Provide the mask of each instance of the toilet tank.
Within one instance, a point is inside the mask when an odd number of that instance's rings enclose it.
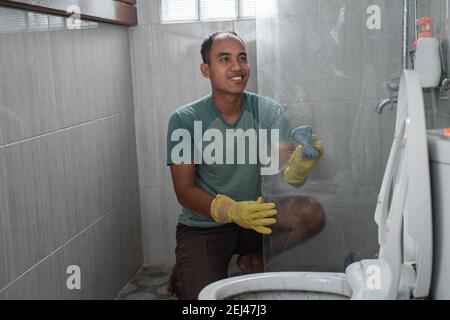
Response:
[[[446,184],[450,182],[450,136],[446,136],[443,130],[432,130],[428,132],[428,139],[430,162],[432,192],[433,204],[432,202],[433,212],[433,266],[432,281],[430,297],[437,300],[446,299],[450,299],[450,202],[449,191]]]

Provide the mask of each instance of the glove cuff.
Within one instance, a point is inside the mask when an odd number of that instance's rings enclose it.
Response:
[[[294,186],[299,187],[303,185],[306,181],[307,180],[307,176],[303,176],[295,173],[296,172],[292,172],[292,169],[289,167],[287,167],[283,173],[283,179],[288,183]]]
[[[218,194],[211,204],[210,212],[211,216],[216,222],[223,223],[227,223],[231,222],[230,220],[229,213],[231,205],[233,201],[232,199],[224,195]]]

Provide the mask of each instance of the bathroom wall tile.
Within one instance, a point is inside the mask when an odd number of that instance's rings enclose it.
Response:
[[[160,264],[164,259],[163,244],[166,238],[168,240],[168,235],[164,234],[162,230],[162,223],[165,213],[159,211],[160,192],[160,188],[141,188],[140,192],[141,210],[142,228],[143,250],[144,254],[144,264]]]
[[[88,121],[131,108],[132,104],[131,69],[129,62],[129,54],[127,49],[128,37],[126,30],[116,26],[98,24],[95,28],[76,30],[56,30],[50,32],[51,48],[53,63],[53,70],[55,77],[58,81],[55,85],[56,99],[58,106],[58,119],[60,128]]]
[[[0,81],[0,145],[113,114],[116,116],[0,148],[0,272],[0,298],[60,298],[65,291],[66,263],[61,259],[47,259],[36,265],[39,261],[124,200],[131,192],[135,192],[133,206],[122,204],[123,220],[113,224],[109,228],[120,240],[106,240],[106,246],[126,259],[118,270],[114,271],[113,278],[123,270],[130,272],[140,267],[141,258],[132,257],[134,250],[124,252],[123,243],[132,243],[142,257],[137,241],[140,234],[138,180],[128,29],[123,27],[99,24],[98,28],[78,31],[66,30],[63,25],[53,25],[50,34],[48,30],[48,16],[43,16],[47,21],[46,30],[22,32],[0,29],[0,68],[4,81]],[[104,265],[96,268],[101,262],[93,258],[94,240],[76,246],[89,275],[109,266],[108,257],[103,257]],[[104,293],[94,285],[86,292],[65,297],[105,297]],[[112,232],[99,230],[99,235],[102,239],[110,237]],[[116,282],[108,287],[120,287],[124,284]],[[68,253],[67,260],[73,260],[73,255]],[[114,297],[116,292],[108,291],[109,296]],[[56,257],[58,250],[49,257]],[[8,288],[1,291],[8,282]],[[0,8],[1,13],[8,9]]]
[[[251,69],[251,76],[247,85],[246,90],[248,91],[257,93],[258,91],[257,84],[258,72],[258,64],[256,52],[256,20],[237,20],[233,22],[234,31],[242,38],[246,45],[248,57]]]
[[[123,196],[138,189],[138,173],[136,155],[136,143],[134,121],[134,112],[122,113],[108,118],[102,121],[95,126],[96,136],[96,150],[99,150],[97,159],[99,171],[98,172],[98,178],[100,182],[102,205],[102,212],[106,212],[119,202]]]
[[[130,47],[133,90],[134,104],[136,109],[140,104],[151,108],[152,103],[152,92],[150,92],[151,85],[150,83],[149,74],[151,59],[148,49],[151,43],[150,34],[150,27],[146,25],[139,25],[129,29]]]
[[[166,164],[167,156],[167,129],[170,116],[172,111],[168,108],[138,108],[136,111],[136,127],[137,133],[138,157],[140,181],[140,187],[167,187],[172,185],[169,168]]]
[[[99,264],[95,266],[93,282],[89,284],[91,287],[95,286],[99,288],[98,299],[112,299],[123,287],[142,265],[142,246],[140,243],[140,227],[139,218],[138,193],[135,193],[127,197],[106,216],[94,226],[92,232],[94,236],[95,257]],[[99,269],[104,271],[99,275]],[[110,280],[115,278],[115,282]]]
[[[37,261],[46,255],[49,249],[47,222],[43,206],[41,195],[39,164],[39,151],[37,141],[29,141],[9,146],[4,149],[6,185],[6,190],[8,197],[10,233],[12,248],[12,268],[13,276],[15,277],[30,267]]]
[[[49,232],[47,234],[49,246],[49,251],[54,250],[63,243],[72,237],[87,223],[86,218],[82,219],[81,216],[85,213],[79,207],[78,196],[81,188],[75,185],[74,163],[72,159],[67,159],[67,152],[74,153],[67,141],[69,134],[66,132],[52,134],[38,139],[39,157],[39,169],[41,180],[41,184],[42,210],[45,215],[45,222]]]
[[[172,266],[175,260],[174,252],[176,244],[175,235],[177,221],[180,208],[172,188],[141,188],[141,208],[142,230],[144,257],[144,264],[149,265]]]
[[[21,140],[32,136],[51,131],[57,129],[56,111],[57,107],[54,95],[54,78],[52,72],[52,60],[50,48],[50,39],[48,31],[35,31],[0,32],[0,72],[2,76],[0,80],[0,145]],[[1,14],[13,14],[16,10],[0,8]],[[46,27],[48,30],[48,19]]]
[[[124,138],[124,142],[122,146],[122,151],[123,155],[125,155],[123,159],[124,163],[124,173],[125,189],[124,193],[127,194],[138,191],[139,187],[138,167],[137,156],[136,132],[135,121],[135,111],[131,109],[131,111],[123,114],[121,119],[123,128],[122,132]]]
[[[113,299],[120,290],[142,265],[142,253],[140,245],[138,193],[133,193],[99,220],[24,274],[1,293],[0,299]],[[79,266],[81,271],[81,290],[69,290],[66,285],[68,277],[72,274],[67,273],[67,268],[72,265]]]
[[[4,149],[0,147],[0,290],[8,283],[12,280],[12,248],[10,232],[9,213],[8,199],[7,195],[5,175],[5,168]]]
[[[56,283],[52,280],[52,276],[56,275],[57,270],[53,270],[53,274],[51,274],[50,264],[48,260],[44,260],[44,262],[39,265],[39,268],[33,268],[19,278],[18,278],[6,288],[2,291],[3,297],[0,299],[17,300],[26,300],[47,299],[58,298],[52,295],[54,291],[50,289],[51,285]],[[45,293],[45,297],[37,295],[38,292]]]
[[[74,240],[81,242],[78,250],[73,253],[74,261],[83,261],[87,268],[85,287],[90,291],[94,293],[94,299],[113,299],[142,265],[142,244],[140,236],[139,203],[139,197],[137,191],[127,197],[109,212],[90,229],[83,233],[79,238]],[[93,247],[91,257],[86,256],[85,248],[90,245]],[[70,246],[67,250],[71,250]]]
[[[201,63],[200,49],[202,41],[209,35],[218,30],[232,30],[233,22],[213,22],[209,23],[168,24],[162,25],[140,26],[131,30],[131,43],[133,60],[133,83],[135,87],[135,107],[168,107],[181,106],[202,97],[210,92],[210,82],[202,78],[199,67]]]
[[[98,51],[91,47],[85,39],[88,37],[87,33],[96,32],[90,29],[88,30],[73,30],[69,32],[66,30],[55,30],[50,33],[53,64],[53,70],[55,77],[58,81],[55,85],[56,100],[59,107],[58,112],[59,127],[61,128],[84,122],[92,119],[104,109],[102,102],[96,100],[95,84],[96,76],[99,66],[103,65],[100,60],[95,67],[93,60],[98,55]]]
[[[1,294],[0,299],[17,300],[52,300],[56,299],[60,300],[71,299],[94,299],[98,290],[95,286],[88,285],[95,270],[93,266],[95,256],[93,236],[92,232],[84,232],[48,256],[12,282]],[[81,270],[81,290],[69,290],[67,287],[67,281],[71,274],[66,272],[71,265],[79,266]],[[79,252],[84,252],[80,259]]]
[[[98,162],[99,153],[96,148],[96,141],[98,137],[94,125],[91,124],[83,126],[77,127],[71,130],[67,131],[65,136],[66,142],[70,148],[67,155],[70,160],[66,163],[72,163],[73,177],[71,177],[74,184],[77,200],[75,204],[79,219],[80,226],[86,226],[103,214],[101,202],[99,201],[101,193],[101,182],[98,176],[100,169]],[[111,159],[113,162],[115,159]]]
[[[103,59],[107,59],[106,64],[105,72],[102,78],[105,84],[99,88],[100,92],[106,91],[107,105],[106,114],[112,114],[123,111],[129,111],[133,109],[133,94],[131,70],[130,49],[129,44],[128,29],[121,26],[108,25],[100,28],[104,33],[98,36],[95,41],[102,39],[103,43],[102,53]]]
[[[125,114],[126,138],[126,148],[125,152],[127,156],[126,159],[126,168],[125,173],[127,176],[129,185],[127,185],[127,192],[137,192],[139,189],[139,172],[137,156],[137,135],[135,119],[135,110],[133,110]]]
[[[119,254],[117,254],[119,270],[119,277],[122,281],[128,281],[139,269],[143,264],[143,251],[142,232],[140,208],[140,204],[139,191],[137,190],[133,193],[125,200],[125,205],[116,219],[116,224],[119,228],[118,245],[116,249]],[[121,283],[120,286],[115,287],[115,289],[118,293],[123,287],[125,283]]]
[[[124,196],[138,189],[137,164],[134,153],[135,145],[133,120],[133,113],[124,113],[66,131],[43,137],[39,141],[39,148],[43,209],[47,216],[49,230],[54,231],[49,233],[51,248],[68,239],[120,202]]]
[[[99,231],[98,227],[103,224],[105,218],[109,212],[107,212],[104,217],[80,233],[63,247],[52,255],[49,259],[57,261],[62,274],[56,282],[59,284],[61,292],[60,299],[71,300],[89,299],[90,300],[99,298],[101,290],[100,283],[96,280],[111,268],[104,265],[101,257],[102,251],[98,251],[99,245],[95,236]],[[67,273],[69,266],[79,266],[81,274],[81,290],[68,290],[66,283],[68,278],[71,274]],[[36,296],[46,295],[42,293],[36,293]],[[117,281],[115,278],[112,282]]]
[[[101,262],[97,264],[96,263],[94,271],[98,268],[102,268],[104,270],[100,273],[95,272],[94,282],[98,289],[97,295],[98,293],[97,299],[106,299],[108,292],[113,291],[114,283],[111,279],[119,279],[117,259],[115,255],[116,251],[118,248],[118,227],[114,222],[125,204],[121,202],[118,206],[113,208],[111,213],[103,218],[100,222],[93,226],[92,231],[94,243],[94,260]]]

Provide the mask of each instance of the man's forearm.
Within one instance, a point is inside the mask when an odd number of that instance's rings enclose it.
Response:
[[[180,204],[184,207],[207,216],[210,216],[210,210],[212,202],[215,197],[209,194],[198,187],[194,186],[187,187],[183,187],[180,191],[179,189],[177,193],[177,198]]]

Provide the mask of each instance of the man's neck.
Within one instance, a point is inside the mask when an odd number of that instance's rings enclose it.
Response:
[[[237,95],[231,94],[225,94],[213,92],[212,97],[214,104],[218,110],[221,115],[225,117],[233,117],[239,115],[241,111],[243,99],[243,93]]]

